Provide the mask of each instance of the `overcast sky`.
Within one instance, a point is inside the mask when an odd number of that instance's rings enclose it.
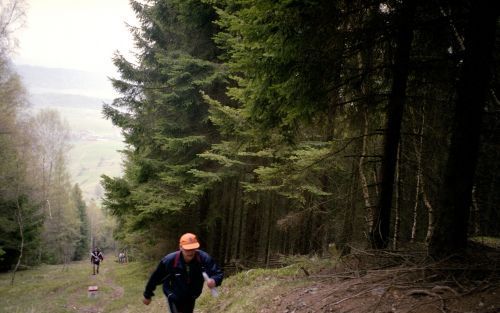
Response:
[[[15,63],[20,64],[37,65],[47,67],[64,68],[84,70],[112,75],[116,72],[111,60],[114,51],[118,50],[128,56],[133,47],[133,41],[125,23],[136,24],[134,15],[127,0],[27,0],[28,8],[25,27],[18,32],[19,47],[14,58]]]

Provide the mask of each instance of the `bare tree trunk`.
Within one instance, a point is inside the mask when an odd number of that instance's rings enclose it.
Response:
[[[220,246],[219,257],[218,259],[222,267],[226,263],[227,259],[226,260],[228,246],[230,246],[229,240],[230,232],[231,204],[231,199],[233,194],[232,189],[232,183],[231,179],[227,179],[223,184],[223,188],[221,191],[222,195],[221,196],[222,200],[221,201],[224,209],[223,213],[222,228],[221,227],[222,234],[222,238]]]
[[[16,195],[16,208],[17,206],[16,219],[18,223],[19,231],[19,232],[21,239],[19,250],[19,256],[15,267],[12,273],[11,281],[11,285],[14,285],[15,275],[20,265],[21,260],[23,255],[24,245],[24,229],[23,225],[22,208],[19,202],[19,189]]]
[[[370,201],[370,197],[367,180],[363,170],[364,158],[365,153],[366,155],[366,143],[368,131],[368,119],[366,110],[362,113],[364,113],[364,129],[362,139],[362,143],[361,152],[358,164],[358,169],[365,207],[366,212],[365,215],[366,222],[368,226],[368,233],[371,233],[373,228],[373,209],[372,205]]]
[[[232,185],[231,194],[232,192],[230,204],[231,210],[230,209],[231,215],[230,223],[228,231],[230,235],[230,239],[226,247],[226,253],[225,260],[226,258],[226,263],[230,262],[233,258],[233,249],[235,245],[234,239],[235,237],[234,230],[237,208],[236,210],[237,204],[238,190],[239,186],[238,181],[236,178],[232,179],[233,184]]]
[[[419,201],[421,194],[421,185],[422,173],[421,166],[423,143],[424,126],[425,118],[425,112],[423,107],[422,109],[422,118],[420,130],[418,131],[419,141],[418,147],[416,142],[414,142],[415,155],[417,160],[416,179],[415,201],[413,211],[413,219],[411,235],[411,242],[414,242],[416,238],[417,225],[418,219],[418,211]]]
[[[456,253],[462,253],[467,246],[468,230],[468,222],[470,211],[473,184],[480,144],[482,117],[491,74],[491,66],[490,62],[494,48],[496,25],[500,9],[497,1],[491,0],[471,2],[471,8],[466,33],[464,37],[465,48],[462,69],[457,88],[457,96],[455,104],[455,113],[443,184],[440,193],[441,199],[436,216],[436,226],[429,245],[429,254],[434,257],[439,258]]]
[[[388,105],[386,130],[384,138],[384,149],[382,163],[380,173],[380,181],[381,187],[379,201],[378,205],[374,208],[374,226],[370,236],[370,240],[373,248],[380,249],[386,248],[389,242],[392,200],[394,187],[394,181],[398,147],[401,134],[401,128],[406,94],[406,90],[409,72],[409,62],[411,48],[411,44],[413,39],[413,21],[416,5],[414,0],[402,2],[398,18],[398,25],[399,30],[396,35],[396,49],[393,67],[392,85]]]
[[[243,220],[244,220],[246,204],[242,200],[242,194],[241,196],[242,190],[239,186],[237,191],[238,197],[238,202],[240,210],[239,209],[239,214],[238,229],[237,234],[236,255],[236,259],[241,259],[240,249],[243,242]]]
[[[351,182],[348,190],[348,194],[346,198],[346,202],[343,223],[342,232],[338,241],[337,244],[341,256],[349,254],[352,248],[347,243],[352,240],[354,218],[356,209],[354,198],[354,192],[356,188],[356,175],[355,162],[353,159],[352,165],[351,178]]]
[[[268,202],[269,204],[268,209],[267,224],[266,237],[265,256],[265,261],[266,267],[269,267],[270,258],[271,250],[272,234],[273,218],[274,202],[274,198],[272,194],[270,194],[270,199]]]
[[[322,244],[318,247],[321,253],[321,256],[328,252],[328,230],[331,223],[326,219],[319,216],[317,221],[318,229],[317,228],[318,236],[318,240]],[[329,209],[330,205],[324,202],[319,205],[319,215],[328,216]],[[322,186],[323,190],[327,191],[330,185],[330,181],[327,175],[323,175],[321,178]]]
[[[48,171],[48,173],[46,173],[45,164],[45,155],[42,160],[42,196],[43,198],[46,202],[49,214],[49,218],[52,219],[52,214],[51,205],[49,199],[49,189],[51,186],[52,169],[53,163],[54,162],[50,161],[50,165]],[[46,175],[48,176],[46,179]]]
[[[51,205],[49,199],[46,199],[46,201],[49,213],[49,218],[52,219],[52,214]]]
[[[422,196],[424,204],[427,209],[428,213],[428,225],[426,237],[426,242],[429,243],[434,232],[435,223],[434,222],[434,211],[433,207],[427,197],[423,183],[422,184]]]
[[[416,186],[415,190],[416,188],[415,201],[413,211],[413,217],[411,235],[410,242],[415,242],[418,220],[418,213],[419,199],[421,194],[420,189],[420,183],[421,175],[419,169],[417,169]]]
[[[400,145],[398,149],[398,157],[397,161],[395,178],[396,182],[395,195],[396,199],[395,216],[393,236],[393,250],[397,250],[398,246],[399,237],[400,223],[400,213],[402,201],[401,202],[402,194],[402,187],[400,174],[401,170],[401,153],[402,145]]]
[[[211,202],[211,193],[208,191],[204,191],[203,195],[200,198],[199,205],[198,203],[198,208],[199,224],[203,225],[203,224],[207,223],[207,217],[209,213],[209,210]],[[198,234],[199,238],[203,238],[208,241],[209,239],[208,230],[207,232],[207,227],[200,227],[198,231],[199,232]]]
[[[18,225],[19,230],[19,234],[21,239],[19,250],[19,256],[15,267],[12,273],[11,281],[11,285],[14,285],[15,275],[20,265],[21,260],[23,255],[24,247],[24,228],[23,221],[22,206],[20,202],[20,181],[21,177],[19,159],[16,164],[17,172],[17,179],[16,184],[17,182],[15,198],[16,208],[16,218]]]
[[[373,168],[372,173],[374,183],[379,181],[377,166],[376,168],[375,162]],[[375,196],[378,197],[379,197],[379,191],[378,184],[375,183],[374,186]]]
[[[473,186],[472,193],[472,202],[473,210],[472,221],[473,225],[472,234],[475,236],[479,235],[480,231],[480,209],[477,203],[476,192],[476,186]]]

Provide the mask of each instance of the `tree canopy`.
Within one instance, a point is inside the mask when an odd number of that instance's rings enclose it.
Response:
[[[396,247],[414,242],[429,243],[429,253],[437,258],[465,250],[470,235],[499,235],[497,198],[498,166],[497,136],[498,114],[498,4],[494,1],[446,1],[421,3],[417,1],[358,1],[172,0],[153,0],[131,3],[141,24],[132,30],[139,53],[136,60],[128,60],[118,53],[113,60],[121,75],[112,82],[121,96],[103,108],[105,116],[122,129],[127,145],[124,177],[103,177],[105,208],[119,220],[118,238],[148,254],[162,254],[164,246],[176,247],[177,236],[186,231],[197,232],[210,252],[222,262],[268,262],[274,254],[325,253],[332,241],[346,253],[351,246]],[[459,232],[462,240],[453,242]],[[459,204],[448,199],[462,199]],[[487,173],[486,167],[497,169]]]

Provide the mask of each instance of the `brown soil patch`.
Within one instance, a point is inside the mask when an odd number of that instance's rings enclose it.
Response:
[[[111,299],[117,299],[122,297],[124,293],[124,288],[115,284],[115,282],[109,277],[105,279],[105,283],[113,289],[111,296]]]
[[[259,311],[263,313],[311,313],[315,312],[394,313],[398,312],[405,313],[487,313],[500,312],[500,251],[481,251],[458,259],[451,259],[440,262],[431,262],[421,253],[359,252],[342,259],[340,265],[335,269],[304,277],[310,282],[307,286],[284,291],[274,296],[271,304]]]
[[[94,300],[96,302],[91,305],[81,305],[77,299],[82,296],[82,292],[86,295],[88,295],[86,291],[79,290],[75,292],[72,296],[68,298],[68,303],[66,307],[71,310],[67,312],[90,313],[104,313],[104,306],[107,302],[123,297],[124,293],[124,288],[116,284],[110,275],[110,268],[102,268],[100,274],[96,275],[89,275],[89,281],[94,285],[98,285],[101,291],[104,286],[110,287],[112,289],[111,293],[108,297],[100,291]],[[113,266],[112,262],[110,266]],[[126,308],[124,312],[127,312]]]

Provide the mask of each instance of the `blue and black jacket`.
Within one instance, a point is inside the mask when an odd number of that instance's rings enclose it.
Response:
[[[153,296],[156,286],[163,283],[163,291],[168,298],[175,298],[177,302],[181,302],[194,300],[199,297],[203,289],[204,279],[201,272],[206,272],[210,278],[214,279],[218,287],[223,281],[223,272],[214,261],[209,254],[201,250],[196,250],[195,256],[189,264],[185,262],[181,251],[176,251],[165,256],[160,262],[157,268],[150,278],[146,286],[144,293],[144,298],[149,299]]]

